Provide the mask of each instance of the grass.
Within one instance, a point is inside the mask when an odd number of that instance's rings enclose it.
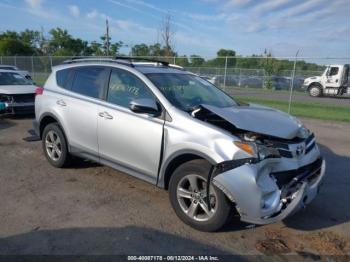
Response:
[[[291,114],[294,116],[313,118],[325,120],[332,120],[339,121],[350,122],[350,106],[332,106],[320,103],[314,102],[292,102],[291,110]],[[254,103],[263,105],[278,109],[287,113],[288,109],[288,101],[279,101],[268,99],[253,97],[239,97],[235,96],[235,99],[241,101]]]
[[[47,81],[47,76],[42,76],[38,75],[40,76],[35,76],[34,75],[33,80],[36,84],[38,86],[42,87],[45,83],[46,79]]]

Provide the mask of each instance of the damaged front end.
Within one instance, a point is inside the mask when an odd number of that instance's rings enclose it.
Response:
[[[227,161],[217,164],[209,175],[208,180],[222,190],[230,200],[234,202],[239,213],[242,221],[257,224],[267,224],[282,220],[312,201],[317,194],[322,180],[325,174],[325,162],[321,157],[313,134],[311,133],[299,123],[290,119],[289,129],[269,131],[273,129],[284,129],[277,124],[275,118],[268,122],[265,117],[263,126],[258,120],[257,126],[249,125],[244,126],[244,121],[239,121],[239,127],[235,125],[233,118],[227,112],[221,113],[220,109],[204,106],[192,112],[192,116],[203,121],[221,128],[232,133],[238,140],[233,142],[237,150],[232,160]],[[286,117],[291,118],[277,112],[277,117],[281,124],[287,123]],[[260,128],[262,133],[257,132]],[[251,117],[250,113],[245,115]],[[275,125],[272,129],[270,125]]]
[[[221,172],[220,165],[231,165],[227,162],[219,164],[218,172],[212,176],[212,182],[225,193],[230,200],[236,204],[237,211],[239,212],[242,221],[257,224],[267,224],[279,221],[285,218],[311,202],[317,194],[323,177],[325,173],[325,162],[321,157],[310,164],[297,169],[285,171],[274,172],[274,168],[276,160],[272,161],[268,160],[254,163],[248,162],[238,167]]]

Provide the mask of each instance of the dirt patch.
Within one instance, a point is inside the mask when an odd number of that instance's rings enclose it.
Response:
[[[20,144],[16,141],[7,141],[5,142],[0,142],[0,146],[12,146]]]
[[[324,232],[320,232],[303,236],[301,236],[302,239],[307,241],[311,248],[315,249],[316,250],[321,254],[332,255],[337,255],[335,256],[349,254],[350,250],[350,241],[345,239],[337,234],[333,232],[327,231],[322,231]]]
[[[265,239],[267,240],[262,240],[257,242],[255,248],[260,252],[267,255],[271,255],[282,254],[291,252],[290,248],[288,246],[284,240],[280,239]]]

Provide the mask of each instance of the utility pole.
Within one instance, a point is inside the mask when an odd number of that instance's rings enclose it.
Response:
[[[106,19],[106,44],[105,42],[106,46],[106,55],[109,56],[109,48],[110,44],[109,37],[109,26],[108,19]]]
[[[290,93],[288,107],[288,114],[292,113],[291,112],[291,106],[293,93],[294,85],[294,80],[295,76],[296,66],[298,55],[300,50],[299,50],[296,52],[293,68],[291,80]]]

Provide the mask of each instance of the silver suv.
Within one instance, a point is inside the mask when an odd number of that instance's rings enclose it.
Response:
[[[238,214],[242,221],[257,224],[272,223],[283,219],[314,199],[316,195],[325,172],[325,162],[321,157],[314,135],[295,118],[285,113],[266,107],[238,102],[206,80],[177,66],[162,62],[137,62],[133,59],[125,57],[105,60],[83,59],[71,60],[54,68],[43,89],[37,91],[35,103],[36,119],[33,125],[42,139],[42,147],[47,160],[55,167],[65,167],[73,155],[99,162],[168,190],[171,204],[179,218],[196,229],[207,231],[216,231],[232,218],[232,214]]]

